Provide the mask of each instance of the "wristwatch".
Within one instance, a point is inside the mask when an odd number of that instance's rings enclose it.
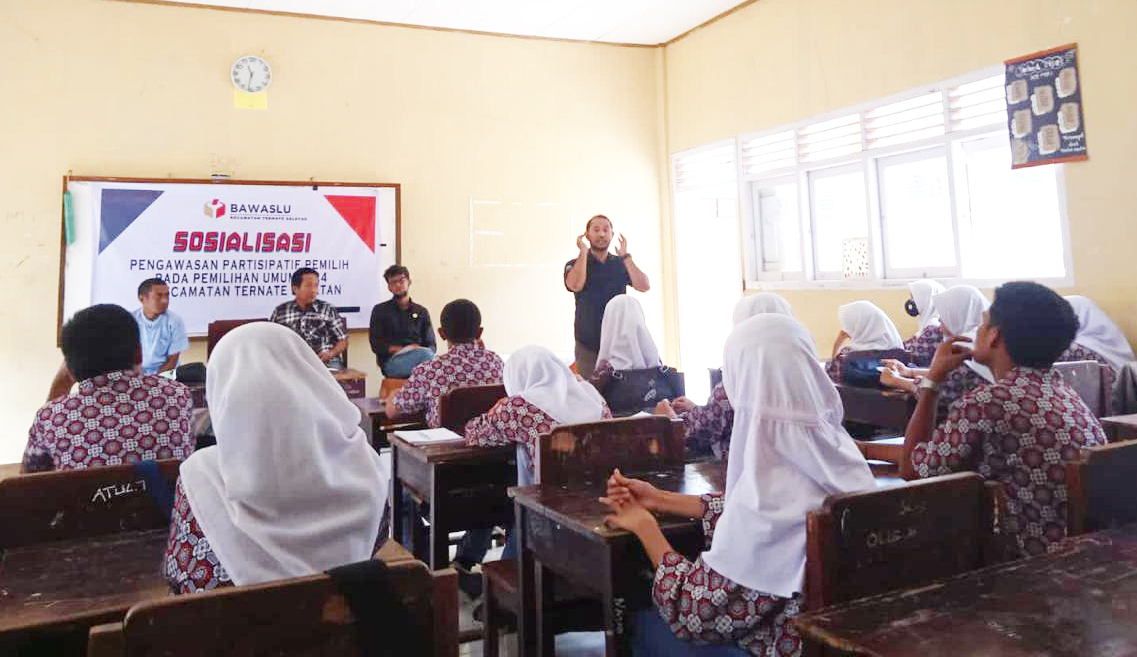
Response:
[[[917,388],[919,390],[925,389],[935,391],[938,389],[939,384],[928,377],[922,377],[919,382]]]

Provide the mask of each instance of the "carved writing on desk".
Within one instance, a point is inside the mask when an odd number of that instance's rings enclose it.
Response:
[[[138,481],[115,485],[110,485],[98,488],[91,499],[91,503],[98,502],[108,502],[112,499],[126,495],[143,492],[147,490],[145,480],[138,480]]]

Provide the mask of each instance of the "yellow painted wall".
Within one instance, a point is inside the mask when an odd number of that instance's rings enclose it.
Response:
[[[662,55],[659,50],[485,36],[305,18],[94,0],[6,0],[0,4],[0,196],[0,266],[9,295],[0,329],[0,354],[6,375],[0,378],[0,464],[19,459],[27,429],[61,357],[55,345],[61,176],[69,170],[86,175],[205,178],[215,164],[232,169],[238,178],[394,182],[402,184],[402,257],[413,273],[412,296],[437,314],[449,299],[468,296],[482,307],[488,346],[507,352],[537,341],[563,353],[572,351],[572,298],[561,286],[561,265],[577,252],[568,234],[554,263],[528,268],[472,268],[469,263],[469,198],[527,203],[556,202],[572,212],[580,224],[597,211],[610,215],[657,288],[643,299],[653,325],[663,325],[660,237],[660,162],[665,152],[660,116]],[[275,70],[267,112],[234,110],[228,74],[230,62],[246,52],[265,56]],[[377,373],[364,333],[351,336],[351,365],[368,371],[371,394],[377,390]],[[203,359],[203,345],[195,342],[187,360]]]
[[[1132,339],[1137,338],[1137,258],[1133,257],[1137,239],[1137,123],[1131,118],[1137,105],[1137,62],[1132,54],[1132,25],[1137,23],[1137,3],[1133,0],[761,0],[666,47],[668,150],[674,152],[740,134],[778,126],[975,71],[1013,57],[1077,41],[1090,161],[1066,165],[1066,186],[1074,265],[1074,290],[1095,299]],[[901,309],[907,291],[895,290],[816,290],[785,292],[799,317],[811,328],[824,354],[837,331],[836,305],[858,298],[872,299],[888,311],[906,336],[917,326]]]

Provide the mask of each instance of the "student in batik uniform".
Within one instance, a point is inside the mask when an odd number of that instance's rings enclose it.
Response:
[[[872,489],[876,485],[867,464],[841,423],[844,411],[837,391],[816,360],[813,338],[805,327],[791,317],[768,313],[748,320],[735,327],[724,349],[724,384],[735,409],[732,458],[728,461],[725,494],[693,496],[659,491],[646,482],[628,479],[616,470],[609,480],[607,497],[601,500],[614,510],[607,523],[636,533],[656,571],[652,591],[655,607],[636,614],[634,640],[644,655],[675,655],[691,648],[683,642],[735,645],[754,655],[799,655],[803,643],[788,621],[801,610],[805,566],[806,516],[830,495]],[[652,511],[702,518],[708,549],[693,563],[675,552],[661,531]]]
[[[908,284],[911,300],[904,306],[909,315],[919,316],[919,327],[916,333],[903,343],[904,350],[912,354],[913,364],[924,368],[930,365],[935,350],[943,339],[939,315],[932,300],[933,296],[945,291],[945,287],[936,281],[929,279],[921,279]]]
[[[20,470],[26,473],[136,463],[145,460],[186,458],[193,452],[194,442],[189,423],[192,401],[189,389],[179,382],[139,372],[142,355],[138,326],[130,313],[116,304],[99,304],[79,311],[62,327],[61,342],[64,360],[55,377],[47,401],[37,412],[30,431]],[[70,390],[77,380],[79,386],[73,394]]]
[[[1012,282],[999,287],[969,350],[967,337],[958,336],[940,345],[921,388],[917,406],[907,428],[900,465],[902,477],[913,479],[972,470],[1003,485],[1009,507],[1001,522],[1003,530],[1016,541],[1023,557],[1055,550],[1066,535],[1066,463],[1078,456],[1080,449],[1106,443],[1101,426],[1075,390],[1065,385],[1052,365],[1074,338],[1078,323],[1070,304],[1047,287],[1030,282]],[[952,405],[947,418],[936,427],[934,417],[939,384],[969,356],[991,369],[997,382],[978,386]]]
[[[1113,393],[1114,383],[1121,369],[1127,364],[1135,360],[1134,352],[1126,337],[1112,320],[1091,300],[1084,296],[1072,295],[1064,298],[1071,304],[1078,319],[1079,327],[1073,343],[1059,358],[1057,362],[1092,360],[1102,364],[1102,391],[1106,398],[1106,416],[1115,414]]]
[[[467,422],[464,434],[466,444],[471,446],[490,447],[515,443],[519,446],[518,465],[519,485],[524,480],[531,483],[533,478],[533,462],[538,436],[549,433],[556,425],[588,422],[612,417],[608,407],[594,387],[581,379],[565,366],[546,348],[534,345],[525,347],[511,355],[504,368],[504,381],[507,397],[500,400],[486,413]]]
[[[958,335],[973,338],[983,319],[983,314],[991,304],[979,289],[969,285],[959,285],[951,288],[933,297],[933,303],[941,319],[941,332],[946,340]],[[970,361],[962,364],[950,373],[939,388],[938,418],[945,417],[951,404],[972,389],[986,382],[994,382],[985,377],[991,376],[988,369]],[[881,383],[916,394],[919,379],[927,375],[927,368],[908,367],[896,360],[887,360],[883,362],[889,369],[881,373]]]
[[[371,447],[359,425],[359,412],[314,352],[299,336],[279,324],[259,322],[237,327],[221,340],[211,355],[206,393],[218,444],[198,451],[181,466],[163,571],[172,591],[181,594],[231,585],[244,585],[319,573],[327,569],[368,559],[384,541],[379,529],[388,491],[389,467]]]
[[[665,400],[659,401],[654,414],[681,419],[686,423],[688,450],[689,454],[711,454],[722,461],[727,459],[734,414],[722,383],[718,382],[712,390],[707,403],[700,407],[683,395],[671,402]],[[793,316],[790,304],[781,296],[773,293],[763,292],[743,297],[736,303],[731,319],[735,326],[749,318],[761,314],[772,313]]]
[[[448,350],[445,354],[419,364],[412,371],[406,384],[386,400],[386,417],[393,418],[414,414],[426,410],[426,423],[432,428],[440,427],[439,400],[441,396],[459,387],[498,384],[502,382],[503,361],[497,354],[486,349],[481,341],[482,331],[480,312],[475,304],[465,299],[459,299],[446,304],[441,313],[439,334],[448,344]]]
[[[848,353],[853,352],[866,351],[903,350],[903,341],[895,325],[885,312],[869,301],[861,300],[839,306],[838,316],[841,329],[834,343],[832,358],[826,366],[826,372],[834,382],[841,383],[841,368]]]

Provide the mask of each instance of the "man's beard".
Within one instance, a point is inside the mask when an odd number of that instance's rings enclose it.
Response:
[[[398,299],[400,299],[404,298],[408,295],[408,291],[403,291],[401,292],[397,292],[393,293],[393,296]]]

